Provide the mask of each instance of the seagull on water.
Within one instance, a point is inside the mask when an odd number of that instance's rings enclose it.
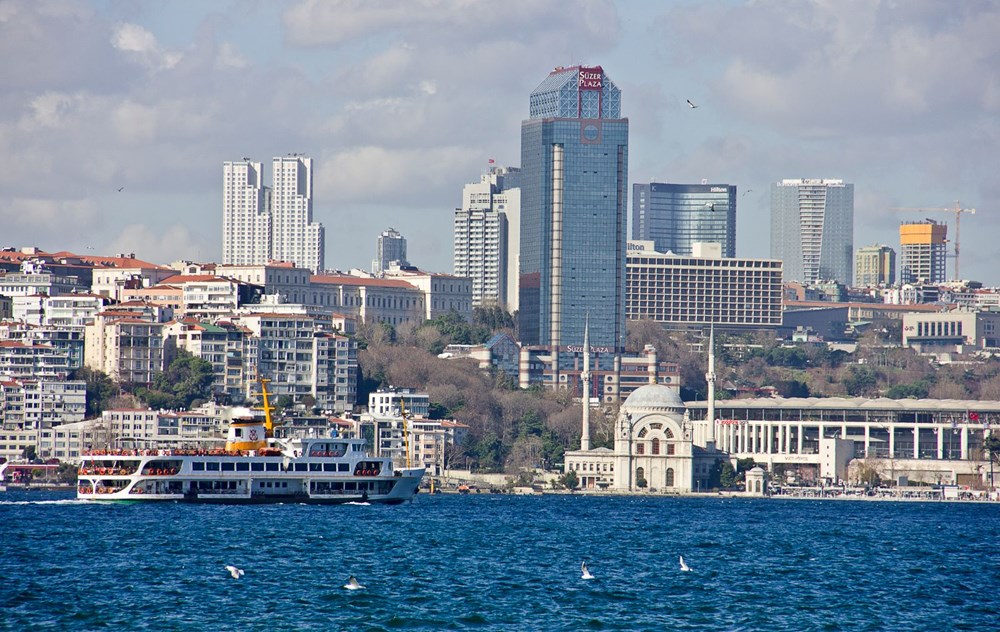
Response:
[[[225,568],[231,575],[234,579],[238,579],[245,574],[243,570],[232,565],[226,565]]]
[[[690,108],[694,109],[699,107],[699,106],[695,104],[689,99],[686,101]]]
[[[680,570],[683,572],[689,572],[692,570],[686,563],[682,555],[679,558]]]
[[[363,589],[366,587],[360,584],[356,578],[352,574],[348,579],[346,584],[342,587],[348,590],[356,590]]]
[[[118,192],[122,192],[123,191],[125,187],[123,186],[122,186],[117,189]]]
[[[595,578],[588,569],[586,561],[581,562],[581,579],[586,580],[590,580]]]

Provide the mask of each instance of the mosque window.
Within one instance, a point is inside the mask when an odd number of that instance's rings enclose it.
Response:
[[[675,453],[675,444],[668,443],[667,445],[666,443],[666,454],[669,455],[674,455]]]
[[[641,455],[645,454],[645,444],[641,442],[636,445],[636,453],[637,455]]]
[[[648,429],[647,427],[643,427],[639,432],[637,436],[639,437],[637,438],[645,438],[648,433]]]
[[[667,428],[664,431],[665,438],[669,439],[673,439],[674,435],[671,429]]]
[[[675,484],[675,477],[673,468],[667,468],[665,478],[665,487],[673,487]]]
[[[651,441],[651,455],[660,455],[660,444],[659,439],[653,438]]]
[[[649,424],[649,428],[651,429],[658,430],[663,428],[662,423],[655,422]]]

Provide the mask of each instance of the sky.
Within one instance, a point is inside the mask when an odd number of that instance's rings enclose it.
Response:
[[[271,158],[296,151],[314,158],[314,219],[326,226],[326,267],[369,269],[378,233],[393,226],[407,238],[409,261],[429,271],[452,271],[452,221],[464,184],[477,181],[491,158],[499,165],[519,165],[520,122],[528,116],[528,95],[555,66],[600,65],[622,91],[622,111],[630,122],[629,182],[731,183],[738,186],[737,256],[769,257],[769,183],[785,178],[840,178],[855,185],[855,247],[884,242],[898,250],[898,223],[929,218],[947,222],[953,239],[955,213],[892,210],[899,207],[977,208],[961,218],[961,277],[1000,286],[1000,2],[985,0],[775,0],[767,1],[441,0],[229,0],[0,0],[0,245],[111,255],[131,252],[150,262],[221,260],[222,163],[246,156],[264,163],[269,181]]]

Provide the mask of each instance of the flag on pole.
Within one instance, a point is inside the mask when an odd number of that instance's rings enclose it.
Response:
[[[495,164],[495,160],[492,158],[491,157],[488,161],[488,164]]]
[[[979,421],[979,416],[978,412],[972,411],[967,411],[967,420],[971,422],[975,422]]]

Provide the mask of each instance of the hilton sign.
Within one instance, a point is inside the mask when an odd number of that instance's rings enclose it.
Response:
[[[601,66],[589,68],[581,67],[579,73],[579,77],[578,84],[580,89],[591,90],[602,90],[602,82],[603,70]]]

